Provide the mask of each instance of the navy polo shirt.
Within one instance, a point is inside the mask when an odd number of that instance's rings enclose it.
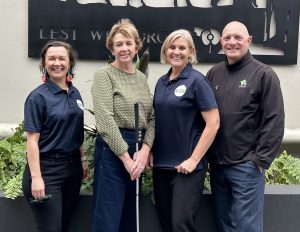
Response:
[[[205,122],[200,112],[207,111],[213,108],[217,108],[217,104],[211,87],[207,79],[199,72],[193,68],[191,64],[188,64],[176,79],[169,81],[169,77],[171,70],[165,75],[158,80],[155,90],[154,100],[155,118],[155,137],[153,150],[154,160],[154,167],[172,169],[190,157],[199,140],[202,133],[205,127]],[[196,169],[202,169],[206,162],[206,157],[199,163]]]
[[[39,146],[40,153],[50,153],[54,152],[61,153],[65,153],[73,151],[79,148],[82,144],[84,139],[83,120],[84,109],[81,96],[78,90],[71,84],[69,87],[69,91],[63,90],[48,78],[47,82],[39,86],[30,93],[25,102],[24,117],[24,125],[25,131],[40,133]]]

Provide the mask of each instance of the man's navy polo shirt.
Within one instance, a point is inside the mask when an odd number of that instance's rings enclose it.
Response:
[[[24,125],[25,131],[40,133],[39,146],[40,153],[49,153],[54,152],[61,153],[65,153],[73,151],[79,148],[82,144],[84,139],[83,120],[84,109],[81,96],[78,90],[71,84],[68,92],[60,88],[49,79],[48,78],[47,82],[39,86],[29,94],[25,102],[24,117]]]
[[[165,75],[158,80],[155,90],[154,100],[155,118],[155,126],[154,157],[154,167],[173,169],[182,162],[190,157],[199,140],[202,133],[205,127],[205,122],[200,112],[207,111],[213,108],[217,108],[217,104],[213,92],[209,83],[205,77],[199,72],[194,69],[191,64],[188,64],[176,79],[169,81],[169,77],[171,70]],[[205,158],[198,164],[197,169],[202,169],[206,162]]]

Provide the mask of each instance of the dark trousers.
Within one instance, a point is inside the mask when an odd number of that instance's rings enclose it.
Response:
[[[243,163],[234,165],[211,165],[211,185],[217,219],[218,231],[223,232],[263,232],[263,209],[265,174],[260,172],[256,164],[252,161],[248,161]]]
[[[92,232],[136,232],[136,181],[131,181],[129,173],[126,170],[121,160],[113,153],[109,147],[100,136],[97,136],[94,163],[94,190],[93,195],[94,199]],[[135,151],[135,135],[134,130],[121,130],[122,136],[129,146],[128,152],[132,155]]]
[[[205,170],[200,170],[187,174],[178,173],[174,170],[170,170],[154,168],[153,173],[154,193],[156,206],[161,226],[163,232],[192,232],[196,231],[195,224],[195,219],[204,187]]]
[[[23,192],[33,213],[38,232],[67,232],[73,211],[77,201],[80,190],[82,179],[82,166],[79,153],[77,152],[71,156],[63,157],[59,154],[55,154],[41,155],[40,164],[42,176],[45,184],[45,193],[53,195],[53,198],[42,203],[38,204],[30,204],[30,198],[32,198],[31,191],[31,177],[28,163],[25,169],[23,179]]]

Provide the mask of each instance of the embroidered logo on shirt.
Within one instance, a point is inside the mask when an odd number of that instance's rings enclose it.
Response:
[[[84,110],[84,108],[83,104],[81,100],[77,99],[76,101],[79,108],[83,110]]]
[[[185,85],[181,85],[177,87],[174,92],[175,96],[179,97],[184,95],[186,91],[186,86]]]
[[[246,88],[247,86],[247,81],[245,80],[244,80],[240,81],[239,89],[240,88]]]

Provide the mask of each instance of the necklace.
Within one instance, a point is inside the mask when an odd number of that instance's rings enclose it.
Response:
[[[130,84],[135,84],[134,75],[131,75],[130,77],[131,81],[130,79]]]
[[[114,67],[120,71],[123,72],[127,73],[127,74],[131,76],[129,77],[130,79],[129,81],[131,85],[134,84],[135,84],[135,79],[134,81],[135,74],[134,76],[135,72],[135,71],[131,65],[129,69],[125,69],[119,66],[117,63],[113,62],[112,65]]]

